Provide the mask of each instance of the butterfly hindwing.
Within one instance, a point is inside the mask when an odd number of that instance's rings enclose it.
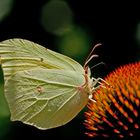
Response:
[[[37,69],[27,70],[21,71],[13,75],[6,81],[5,86],[5,95],[9,105],[11,113],[11,119],[14,120],[19,120],[27,124],[33,125],[41,129],[47,129],[59,126],[65,124],[74,118],[88,102],[88,95],[80,91],[78,87],[82,85],[84,82],[84,76],[74,71],[58,70],[45,69],[41,68],[35,68]]]

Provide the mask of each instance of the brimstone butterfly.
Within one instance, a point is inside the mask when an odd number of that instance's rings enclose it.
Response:
[[[90,70],[87,65],[90,60],[97,55],[90,54],[85,63],[83,68],[79,63],[68,57],[64,55],[57,53],[30,41],[21,39],[10,39],[0,43],[0,55],[1,63],[4,75],[5,87],[5,96],[9,106],[11,114],[11,120],[14,121],[18,120],[24,123],[32,125],[40,129],[47,129],[57,127],[63,125],[67,123],[71,120],[83,109],[90,98],[93,102],[92,95],[96,87],[95,86],[100,79],[90,78]]]

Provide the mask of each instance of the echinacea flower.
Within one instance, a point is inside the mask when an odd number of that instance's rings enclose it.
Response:
[[[111,85],[111,87],[102,88],[102,87],[97,90],[96,93],[93,93],[94,98],[96,101],[96,103],[92,102],[89,102],[88,106],[89,110],[85,113],[86,119],[84,124],[88,130],[89,131],[85,133],[89,136],[92,137],[96,136],[113,137],[123,138],[124,137],[133,136],[136,132],[140,131],[140,78],[140,62],[135,62],[137,63],[133,63],[122,66],[111,73],[105,78],[105,81]]]

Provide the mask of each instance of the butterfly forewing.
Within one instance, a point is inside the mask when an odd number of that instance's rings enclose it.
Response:
[[[76,71],[80,73],[83,73],[84,71],[81,65],[72,59],[68,57],[50,50],[43,47],[42,46],[27,40],[19,39],[9,39],[11,40],[7,40],[0,43],[0,54],[1,62],[4,73],[4,78],[5,80],[12,75],[12,74],[17,72],[20,71],[32,69],[37,67],[41,68],[54,69],[64,69],[69,70]]]

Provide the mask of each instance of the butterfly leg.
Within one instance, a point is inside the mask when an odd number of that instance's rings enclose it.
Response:
[[[95,90],[101,87],[106,88],[103,84],[102,82],[107,83],[105,84],[109,85],[106,81],[101,78],[100,77],[96,79],[97,78],[92,77],[93,82],[92,87],[92,91],[90,95],[89,96],[89,100],[93,101],[91,102],[96,102],[96,100],[92,99],[93,97],[93,93],[97,91]],[[95,87],[96,84],[101,84],[99,85]],[[100,81],[101,81],[101,82],[100,83]]]
[[[91,93],[89,96],[89,100],[95,103],[97,101],[93,99],[92,100],[93,96]]]
[[[95,80],[93,82],[93,86],[92,84],[93,88],[96,84],[100,84],[100,85],[96,87],[96,88],[100,87],[107,88],[102,84],[104,83],[108,85],[110,84],[106,82],[106,81],[99,77],[97,79],[93,77],[92,76],[92,80]],[[95,89],[95,88],[94,88],[94,89]]]

